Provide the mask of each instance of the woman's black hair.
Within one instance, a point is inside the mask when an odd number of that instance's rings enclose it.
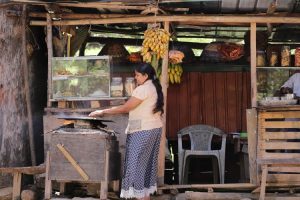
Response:
[[[157,99],[156,105],[154,109],[153,108],[153,113],[155,113],[160,111],[162,115],[164,112],[164,108],[163,110],[164,104],[164,98],[162,90],[162,87],[158,78],[156,75],[155,69],[150,64],[146,63],[139,64],[141,65],[136,66],[135,70],[140,73],[144,75],[146,74],[148,75],[148,79],[146,80],[152,80],[153,83],[156,89],[158,98]]]

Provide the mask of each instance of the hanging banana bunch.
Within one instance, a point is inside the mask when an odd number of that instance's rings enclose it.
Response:
[[[183,68],[182,68],[181,64],[177,63],[179,64],[174,64],[170,63],[168,67],[168,71],[169,81],[171,84],[177,84],[175,83],[179,84],[181,81],[181,76],[183,72]]]
[[[168,42],[169,44],[170,33],[167,31],[163,29],[156,28],[153,28],[146,30],[144,34],[144,39],[142,47],[141,54],[143,56],[143,60],[146,62],[150,63],[152,58],[152,55],[155,54],[157,55],[156,58],[157,59],[163,58],[167,50]]]
[[[181,64],[184,57],[184,53],[180,51],[175,50],[171,50],[170,52],[169,50],[169,63],[168,70],[169,82],[172,84],[178,84],[181,82],[181,78],[183,71],[182,65]]]

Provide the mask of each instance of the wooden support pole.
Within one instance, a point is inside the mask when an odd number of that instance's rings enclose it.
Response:
[[[23,56],[22,59],[23,63],[24,79],[25,93],[26,99],[26,103],[28,119],[28,128],[29,140],[30,148],[31,162],[33,166],[36,166],[35,143],[34,140],[33,123],[32,116],[31,95],[30,97],[31,91],[30,93],[29,72],[27,58],[27,48],[26,41],[27,43],[26,34],[26,28],[27,14],[27,10],[26,5],[23,5],[22,22],[22,52]]]
[[[251,22],[250,35],[250,39],[251,43],[250,47],[251,69],[251,102],[252,108],[257,106],[257,88],[256,71],[256,24],[254,21],[252,24]]]
[[[50,98],[51,100],[52,84],[52,62],[53,52],[52,35],[52,21],[51,17],[49,13],[47,13],[47,24],[46,22],[47,28],[47,41],[48,59],[48,80],[47,99],[47,107],[50,107],[51,105]]]
[[[162,62],[162,69],[161,80],[162,89],[164,96],[164,105],[163,124],[162,134],[161,138],[159,155],[158,160],[158,185],[160,185],[164,184],[164,180],[165,160],[165,155],[166,131],[166,124],[167,100],[168,77],[168,52],[169,47],[167,46],[165,55],[164,56]],[[165,22],[164,25],[164,29],[169,32],[169,28],[170,26],[169,22]]]

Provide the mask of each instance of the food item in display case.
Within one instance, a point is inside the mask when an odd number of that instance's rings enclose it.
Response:
[[[123,95],[123,88],[122,77],[112,77],[111,88],[111,97],[122,97]]]
[[[133,91],[135,88],[135,84],[134,77],[126,77],[125,86],[125,96],[129,97],[130,96],[131,96]]]
[[[264,51],[257,51],[257,58],[255,59],[257,59],[256,63],[257,67],[264,67],[266,64],[265,59],[265,55]]]
[[[273,67],[278,65],[278,56],[277,52],[272,52],[270,57],[269,64],[269,65]]]
[[[282,67],[286,67],[290,66],[290,58],[291,56],[290,51],[290,47],[288,46],[283,46],[281,52],[281,65]]]
[[[295,51],[295,65],[296,67],[300,67],[300,47],[297,47]]]
[[[110,59],[108,56],[104,56],[98,57],[95,56],[91,57],[71,57],[73,58],[65,57],[60,58],[54,57],[52,60],[52,99],[81,99],[83,100],[93,98],[98,98],[109,97],[110,91]]]

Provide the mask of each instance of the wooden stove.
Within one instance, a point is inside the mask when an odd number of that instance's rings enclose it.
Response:
[[[114,185],[118,185],[118,181],[120,177],[120,161],[119,144],[116,137],[112,131],[106,130],[102,119],[101,123],[95,123],[96,119],[84,122],[82,121],[84,120],[70,119],[75,121],[73,123],[50,132],[50,144],[46,163],[47,167],[46,178],[47,182],[45,190],[45,198],[49,199],[51,195],[51,181],[55,180],[59,182],[73,182],[71,181],[90,183],[101,183],[100,198],[105,200],[107,196],[107,185],[109,181],[116,181]],[[94,128],[88,128],[92,126]],[[115,188],[116,191],[119,188]]]

